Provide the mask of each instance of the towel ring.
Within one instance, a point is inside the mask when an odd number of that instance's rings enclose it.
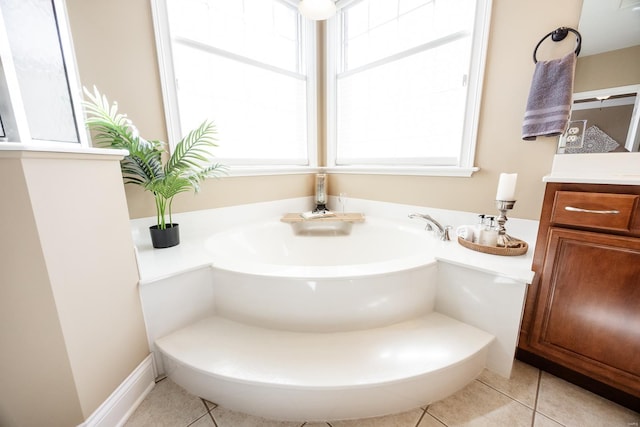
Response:
[[[541,39],[536,46],[533,53],[533,59],[534,63],[538,63],[536,56],[537,50],[544,40],[550,36],[554,42],[556,42],[564,40],[570,31],[576,35],[576,39],[577,45],[575,51],[576,56],[578,56],[580,52],[581,48],[581,44],[582,38],[579,32],[573,28],[565,27],[560,27],[555,30],[550,32]]]

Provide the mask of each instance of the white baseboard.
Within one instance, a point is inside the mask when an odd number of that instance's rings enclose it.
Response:
[[[122,426],[143,400],[155,385],[155,375],[153,361],[153,355],[149,354],[134,370],[103,403],[100,407],[95,410],[79,427],[107,427]]]

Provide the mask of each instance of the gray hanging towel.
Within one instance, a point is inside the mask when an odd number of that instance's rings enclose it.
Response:
[[[523,123],[522,132],[522,140],[534,140],[539,136],[557,136],[565,132],[570,116],[572,100],[574,74],[575,70],[577,55],[573,52],[559,59],[537,62],[535,68]]]

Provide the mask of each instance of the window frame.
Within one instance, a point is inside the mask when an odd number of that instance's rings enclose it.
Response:
[[[304,42],[300,47],[306,78],[306,85],[307,155],[306,164],[291,164],[287,161],[278,162],[276,158],[268,162],[249,162],[242,164],[237,164],[232,158],[227,162],[221,157],[220,162],[229,165],[228,171],[230,176],[240,176],[309,173],[318,170],[318,100],[317,31],[315,22],[299,17]],[[183,135],[180,123],[178,100],[173,62],[172,45],[170,33],[166,0],[150,0],[151,4],[163,99],[169,147],[171,151]],[[277,0],[292,6],[298,5],[294,0]],[[256,63],[249,59],[241,62],[248,64]]]
[[[79,76],[65,0],[51,0],[51,4],[58,36],[58,40],[69,96],[72,117],[78,141],[63,141],[44,139],[33,139],[26,110],[23,100],[22,92],[16,71],[3,14],[0,9],[0,63],[0,96],[7,101],[0,103],[0,113],[4,135],[0,138],[0,142],[18,143],[40,147],[56,149],[60,148],[89,147],[89,136],[85,127],[84,116],[84,110],[82,106],[82,88]]]
[[[348,165],[337,164],[337,80],[340,54],[342,54],[340,35],[343,22],[341,12],[327,21],[325,36],[325,65],[326,87],[325,91],[326,139],[326,170],[329,172],[404,175],[453,176],[468,177],[480,169],[474,165],[482,93],[491,16],[492,0],[478,0],[472,35],[471,54],[463,134],[458,164],[454,166],[429,165],[428,161],[421,165],[414,164],[408,159],[395,165],[356,164]],[[340,0],[336,3],[339,9],[347,6],[358,0]],[[392,55],[403,57],[403,53]]]

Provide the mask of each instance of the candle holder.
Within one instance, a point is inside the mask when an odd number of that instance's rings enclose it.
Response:
[[[506,232],[505,224],[508,219],[506,215],[507,210],[511,210],[514,206],[516,201],[514,200],[496,200],[496,207],[501,214],[496,219],[499,225],[497,244],[498,247],[516,247],[520,245],[520,241],[508,235]]]

